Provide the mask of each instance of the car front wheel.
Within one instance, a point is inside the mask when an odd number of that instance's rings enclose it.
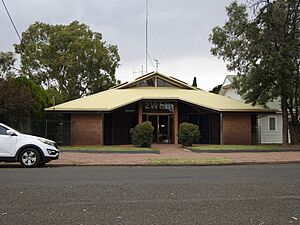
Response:
[[[36,149],[30,148],[25,148],[21,153],[19,159],[20,162],[23,167],[35,167],[39,166],[41,162],[41,158],[40,154]]]

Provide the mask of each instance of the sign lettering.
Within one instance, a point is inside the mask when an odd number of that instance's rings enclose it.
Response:
[[[173,113],[174,111],[174,103],[167,102],[155,101],[152,101],[148,102],[144,102],[143,105],[143,112],[146,113]]]

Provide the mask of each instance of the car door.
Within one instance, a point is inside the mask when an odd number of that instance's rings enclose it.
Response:
[[[0,125],[0,157],[11,157],[15,156],[16,150],[16,146],[17,136],[12,135],[12,136],[7,134],[6,132],[8,129]]]

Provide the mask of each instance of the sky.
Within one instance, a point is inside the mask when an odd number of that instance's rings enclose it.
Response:
[[[226,14],[225,7],[230,4],[231,0],[148,0],[148,51],[152,60],[157,59],[159,63],[158,71],[166,75],[175,77],[192,85],[193,77],[197,77],[198,87],[208,91],[217,85],[223,83],[226,75],[230,73],[226,69],[226,65],[222,60],[210,55],[211,44],[208,39],[213,27],[223,25],[226,20]],[[142,75],[141,70],[145,70],[145,30],[146,0],[29,0],[4,0],[19,32],[23,32],[33,23],[37,21],[53,24],[68,24],[75,20],[88,25],[93,31],[102,33],[104,39],[107,43],[117,45],[121,59],[119,68],[116,73],[116,77],[123,82],[130,80]],[[13,44],[20,42],[1,3],[0,8],[0,23],[1,27],[0,38],[0,51],[14,51]],[[148,72],[155,71],[155,62],[148,60]]]

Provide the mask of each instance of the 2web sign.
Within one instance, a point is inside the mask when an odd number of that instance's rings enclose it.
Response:
[[[170,102],[158,101],[150,101],[148,102],[144,102],[143,105],[143,113],[174,113],[174,103]]]

